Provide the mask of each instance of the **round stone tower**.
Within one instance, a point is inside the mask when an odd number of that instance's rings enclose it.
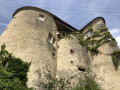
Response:
[[[30,67],[30,72],[28,72],[28,83],[27,83],[29,87],[35,87],[36,81],[38,80],[37,75],[37,70],[41,70],[39,71],[44,72],[46,71],[46,67],[50,70],[52,75],[55,75],[56,73],[56,48],[57,42],[56,44],[57,39],[55,31],[55,23],[53,19],[53,15],[50,13],[44,10],[34,7],[22,7],[15,11],[14,15],[13,13],[13,18],[12,20],[5,30],[1,36],[0,40],[0,44],[1,46],[4,42],[5,43],[7,47],[6,48],[9,52],[13,53],[13,55],[25,61],[30,62],[32,63]]]
[[[87,43],[91,53],[96,53],[94,52],[98,53],[93,55],[89,55],[91,59],[90,62],[89,68],[90,68],[91,72],[95,77],[95,81],[96,79],[97,83],[99,83],[101,88],[107,90],[118,90],[120,87],[120,67],[119,69],[120,61],[119,62],[120,58],[120,57],[116,56],[118,63],[117,61],[118,66],[117,67],[114,65],[113,56],[112,58],[112,53],[118,50],[120,50],[118,46],[117,47],[117,42],[115,40],[109,32],[107,27],[106,27],[104,18],[100,17],[98,17],[96,18],[89,23],[82,29],[84,36],[83,40],[89,42]],[[96,52],[100,51],[99,52],[99,53]]]

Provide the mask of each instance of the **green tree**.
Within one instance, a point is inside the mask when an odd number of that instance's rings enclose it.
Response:
[[[27,79],[28,81],[27,77],[27,73],[29,69],[30,65],[31,64],[23,61],[19,58],[14,57],[13,55],[6,50],[5,51],[6,46],[4,43],[1,47],[0,56],[0,62],[1,60],[0,67],[0,90],[29,90],[32,88],[28,88],[26,85]]]

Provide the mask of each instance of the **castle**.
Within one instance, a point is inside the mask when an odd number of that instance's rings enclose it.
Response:
[[[13,15],[13,19],[4,31],[0,38],[0,44],[1,46],[4,42],[7,46],[7,50],[23,60],[29,62],[31,62],[30,70],[28,73],[28,81],[27,85],[30,87],[37,88],[35,85],[38,79],[38,73],[35,71],[39,70],[42,72],[46,71],[46,65],[50,70],[52,75],[57,77],[68,78],[72,76],[77,75],[77,77],[73,78],[73,81],[75,81],[79,78],[84,78],[84,74],[88,71],[93,74],[93,75],[95,79],[100,85],[103,89],[108,90],[119,90],[120,86],[120,78],[119,59],[120,57],[115,57],[118,58],[117,68],[116,69],[111,55],[114,51],[119,50],[119,49],[116,42],[109,32],[107,27],[106,27],[104,18],[102,17],[98,17],[93,20],[80,30],[78,30],[73,27],[60,19],[56,16],[45,10],[36,7],[32,7],[28,6],[26,7],[22,7],[16,10],[14,14]]]

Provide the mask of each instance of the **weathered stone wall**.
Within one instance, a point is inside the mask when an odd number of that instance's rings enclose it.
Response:
[[[107,90],[119,90],[120,86],[120,71],[119,67],[120,63],[118,60],[118,68],[116,69],[113,63],[112,57],[111,56],[111,52],[112,54],[115,50],[119,50],[118,45],[117,47],[117,42],[112,40],[112,41],[107,42],[100,46],[99,47],[98,49],[100,53],[97,55],[91,56],[89,51],[88,53],[89,59],[90,64],[89,62],[89,69],[91,74],[94,75],[95,79],[96,80],[99,85],[100,83],[101,88]],[[105,22],[103,18],[97,18],[95,19],[88,24],[88,25],[83,28],[83,33],[84,35],[87,31],[88,33],[88,31],[91,27],[94,33],[94,31],[98,31],[101,29],[99,28],[104,28],[106,27]],[[104,35],[103,35],[102,36],[94,38],[91,39],[98,40],[104,37]],[[102,32],[100,32],[101,34],[102,34]],[[103,31],[103,33],[103,34],[105,33]]]
[[[58,45],[59,46],[58,50],[57,65],[57,77],[60,77],[68,79],[69,78],[73,76],[77,76],[70,81],[73,81],[71,82],[75,84],[79,81],[79,77],[80,78],[84,79],[84,73],[86,72],[79,70],[78,71],[78,67],[79,69],[83,69],[86,70],[88,68],[87,65],[87,59],[88,59],[86,54],[86,50],[85,47],[81,46],[78,41],[76,37],[72,36],[72,38],[64,38],[59,40]],[[73,50],[73,52],[70,51]]]
[[[105,27],[105,23],[103,18],[101,17],[99,17],[97,18],[92,21],[87,25],[84,27],[82,31],[83,31],[83,34],[87,32],[89,28],[90,30],[92,27],[93,31],[98,31],[99,29],[99,28],[103,27],[101,28]]]
[[[97,31],[101,28],[105,27],[105,23],[103,19],[101,18],[97,18],[99,19],[95,19],[92,23],[92,27],[94,31]]]
[[[37,88],[36,84],[38,81],[38,75],[37,70],[41,71],[42,72],[47,72],[47,68],[50,70],[52,75],[58,77],[69,79],[73,76],[76,76],[71,80],[73,84],[77,84],[79,80],[79,78],[84,79],[84,75],[85,71],[89,66],[90,73],[96,76],[95,79],[100,85],[103,89],[110,90],[119,90],[120,86],[120,71],[119,66],[116,70],[113,64],[112,59],[110,54],[114,51],[119,49],[115,41],[106,43],[100,46],[99,46],[98,50],[101,52],[97,55],[91,56],[91,53],[88,51],[87,53],[85,47],[80,45],[79,42],[76,37],[72,36],[72,38],[63,38],[69,31],[69,28],[62,24],[58,21],[59,24],[56,24],[53,18],[53,15],[49,13],[48,12],[37,8],[28,7],[26,8],[19,9],[17,12],[16,11],[12,20],[3,33],[0,38],[0,44],[1,46],[4,42],[7,46],[6,49],[14,55],[19,58],[20,58],[25,61],[30,62],[31,62],[30,70],[28,73],[28,86],[31,87]],[[84,35],[91,27],[94,31],[92,32],[97,31],[101,28],[105,27],[105,22],[103,18],[99,17],[90,22],[89,24],[82,29]],[[50,32],[56,40],[55,47],[50,43],[48,41],[48,36]],[[37,18],[39,18],[39,14],[45,15],[45,21],[41,21]],[[60,33],[62,38],[58,40],[58,36],[56,35],[56,31],[59,35]],[[102,37],[97,37],[96,40],[98,40]],[[57,29],[60,27],[61,31]],[[120,61],[119,64],[120,66]]]
[[[102,89],[109,90],[119,90],[120,86],[120,70],[118,66],[118,69],[115,69],[115,65],[114,67],[113,62],[111,55],[112,52],[119,49],[117,45],[116,41],[111,41],[109,42],[108,42],[100,46],[99,46],[98,50],[101,52],[97,55],[94,55],[92,60],[91,61],[91,69],[92,73],[96,76],[95,79],[100,85]],[[104,21],[100,19],[95,19],[97,20],[93,21],[92,25],[93,31],[98,31],[100,27],[101,28],[105,27],[105,25]],[[101,38],[95,38],[98,40]]]
[[[36,71],[39,70],[43,72],[47,71],[46,70],[46,65],[50,71],[51,69],[52,75],[55,75],[56,73],[56,49],[53,46],[53,45],[48,42],[48,37],[49,31],[56,39],[56,36],[54,30],[55,24],[53,19],[51,15],[41,10],[37,11],[34,7],[33,9],[22,10],[16,13],[12,20],[5,30],[0,38],[0,44],[1,46],[4,42],[5,43],[7,47],[6,48],[7,50],[17,57],[20,58],[25,61],[30,62],[31,62],[30,70],[28,73],[28,83],[27,83],[29,87],[35,87],[36,82],[38,79],[38,75]],[[44,22],[38,20],[39,14],[41,14],[45,15],[45,19]],[[55,56],[53,56],[53,52],[55,55]]]
[[[99,83],[102,88],[106,90],[119,90],[120,86],[120,81],[119,83],[120,79],[120,71],[119,66],[117,70],[116,71],[114,64],[113,66],[113,62],[110,54],[115,50],[118,50],[118,47],[112,47],[111,48],[110,43],[107,43],[105,44],[100,47],[99,48],[100,52],[101,50],[101,54],[98,54],[96,57],[95,55],[91,63],[91,67],[92,71],[96,76],[95,80]]]

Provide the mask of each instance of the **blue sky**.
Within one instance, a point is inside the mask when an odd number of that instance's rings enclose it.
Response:
[[[120,0],[0,0],[0,12],[1,10],[0,17],[0,34],[2,34],[2,33],[6,27],[10,22],[12,18],[12,15],[16,9],[17,9],[24,6],[33,6],[41,8],[46,10],[52,13],[60,18],[69,24],[76,28],[80,30],[80,29],[96,17],[101,16],[105,18],[107,27],[109,27],[109,30],[114,37],[117,41],[120,48]]]

